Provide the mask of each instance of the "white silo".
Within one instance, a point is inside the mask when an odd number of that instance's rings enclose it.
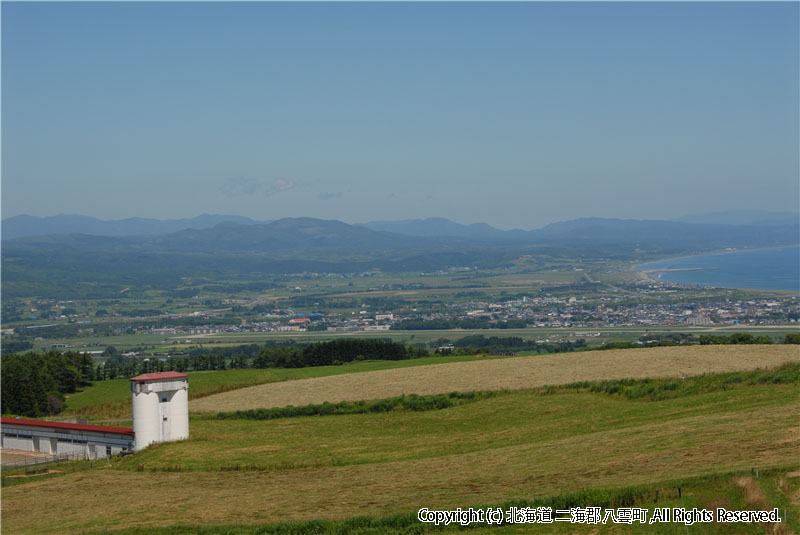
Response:
[[[131,383],[133,416],[133,428],[135,435],[134,450],[140,450],[155,442],[171,441],[189,438],[188,411],[188,374],[176,372],[145,373],[130,379]]]

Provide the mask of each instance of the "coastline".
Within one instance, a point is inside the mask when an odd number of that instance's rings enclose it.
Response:
[[[698,257],[704,258],[737,253],[745,253],[763,251],[799,248],[800,244],[793,244],[791,245],[786,245],[766,247],[748,248],[728,249],[713,251],[704,253],[674,256],[635,264],[630,267],[630,271],[634,272],[638,279],[654,283],[664,283],[669,282],[655,278],[651,274],[678,271],[704,271],[717,268],[702,267],[651,269],[640,269],[652,264],[688,259]],[[674,284],[701,287],[706,286],[731,289],[763,291],[798,293],[800,289],[738,287],[674,282]]]
[[[770,250],[800,247],[800,243],[797,244],[750,248],[732,248],[693,254],[687,254],[676,256],[662,258],[654,260],[650,260],[632,265],[630,269],[633,271],[640,271],[639,268],[650,264],[696,257],[714,256],[728,254],[747,252]],[[648,270],[653,272],[665,270]]]

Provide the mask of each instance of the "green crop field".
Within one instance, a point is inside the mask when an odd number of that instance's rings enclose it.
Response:
[[[796,533],[799,505],[800,394],[796,365],[779,370],[671,380],[659,383],[666,397],[653,399],[632,382],[633,397],[607,385],[602,393],[580,386],[514,391],[439,410],[280,418],[275,420],[221,419],[210,416],[192,416],[190,440],[156,445],[106,466],[10,484],[4,477],[3,526],[10,533],[216,533],[221,535],[239,533],[425,533],[438,531],[414,522],[416,510],[509,504],[511,500],[537,505],[676,507],[780,508],[788,518],[780,525],[694,525],[689,533]],[[652,526],[578,526],[563,524],[536,529],[532,526],[479,527],[467,533],[686,533],[683,524]]]

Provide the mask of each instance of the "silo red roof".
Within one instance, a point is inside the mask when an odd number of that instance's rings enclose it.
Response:
[[[139,382],[146,381],[171,380],[180,379],[184,379],[188,378],[188,374],[172,371],[167,372],[150,373],[144,374],[131,378],[130,377],[130,381],[135,381]]]

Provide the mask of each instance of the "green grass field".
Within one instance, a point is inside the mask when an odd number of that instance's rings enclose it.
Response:
[[[579,437],[591,436],[594,443],[606,450],[617,442],[616,453],[633,452],[667,438],[671,444],[663,449],[678,452],[680,443],[690,448],[706,441],[719,442],[716,455],[726,454],[722,444],[729,440],[730,453],[737,451],[736,437],[749,427],[751,438],[768,439],[779,426],[780,415],[799,414],[796,384],[709,393],[656,402],[637,402],[601,394],[575,393],[544,395],[531,391],[511,392],[502,396],[440,411],[336,416],[270,421],[234,420],[192,420],[192,440],[175,444],[160,444],[125,460],[120,466],[132,470],[143,464],[146,470],[181,469],[191,471],[215,471],[237,466],[258,470],[285,467],[296,468],[372,464],[422,460],[482,452],[484,459],[501,451],[510,459],[518,456],[521,461],[531,450],[558,444],[553,453],[539,458],[538,469],[556,473],[565,459],[586,449]],[[671,436],[672,427],[683,427],[685,432]],[[757,413],[762,420],[754,428],[752,421]]]
[[[265,421],[192,418],[190,440],[155,445],[109,466],[5,487],[2,506],[4,528],[10,533],[246,533],[349,533],[374,534],[439,532],[412,521],[416,510],[509,504],[512,499],[540,505],[714,507],[741,509],[782,508],[790,518],[779,527],[759,525],[695,525],[689,533],[793,533],[798,528],[800,448],[800,393],[797,383],[726,381],[727,377],[705,376],[698,385],[716,385],[713,391],[689,388],[664,400],[629,399],[618,393],[592,393],[578,387],[516,391],[443,410],[287,418]],[[468,533],[686,533],[682,523],[657,526],[577,526],[566,524],[539,528],[535,526],[476,527]],[[718,390],[727,383],[735,389]],[[749,475],[756,468],[761,478]]]
[[[527,533],[556,534],[624,534],[683,535],[687,533],[714,535],[758,535],[767,534],[782,535],[796,533],[800,523],[794,515],[798,509],[791,505],[788,497],[800,490],[800,477],[787,477],[787,471],[778,469],[762,473],[757,479],[747,472],[699,477],[641,486],[589,491],[550,496],[534,500],[518,500],[487,506],[504,512],[513,507],[543,507],[561,508],[598,506],[603,508],[603,518],[608,509],[615,510],[626,506],[647,509],[647,519],[653,518],[654,508],[711,509],[724,507],[730,510],[764,510],[776,507],[782,520],[781,524],[752,524],[706,523],[687,526],[681,523],[614,523],[609,517],[604,524],[586,524],[553,522],[549,524],[514,524],[499,526],[474,525],[463,527],[458,525],[438,526],[418,522],[415,514],[375,517],[363,516],[337,521],[295,522],[254,526],[241,525],[205,526],[173,526],[166,528],[127,529],[103,532],[118,535],[171,534],[237,535],[290,534],[294,535],[315,534],[385,535],[401,533],[423,534],[464,532],[473,535],[503,535]]]
[[[320,377],[353,373],[454,362],[465,362],[479,360],[486,360],[486,357],[466,356],[442,356],[398,361],[367,361],[347,363],[339,366],[327,366],[291,369],[236,369],[220,371],[211,371],[189,372],[189,398],[194,399],[236,389],[272,382]],[[67,396],[67,408],[63,415],[77,415],[97,419],[130,418],[131,414],[129,379],[98,381],[78,392]]]
[[[128,379],[113,379],[115,380],[96,381],[90,386],[67,397],[67,408],[63,415],[77,415],[95,418],[131,418],[131,402],[130,383]],[[195,398],[222,392],[233,389],[281,380],[272,370],[244,369],[212,372],[189,372],[191,385],[190,395]]]

